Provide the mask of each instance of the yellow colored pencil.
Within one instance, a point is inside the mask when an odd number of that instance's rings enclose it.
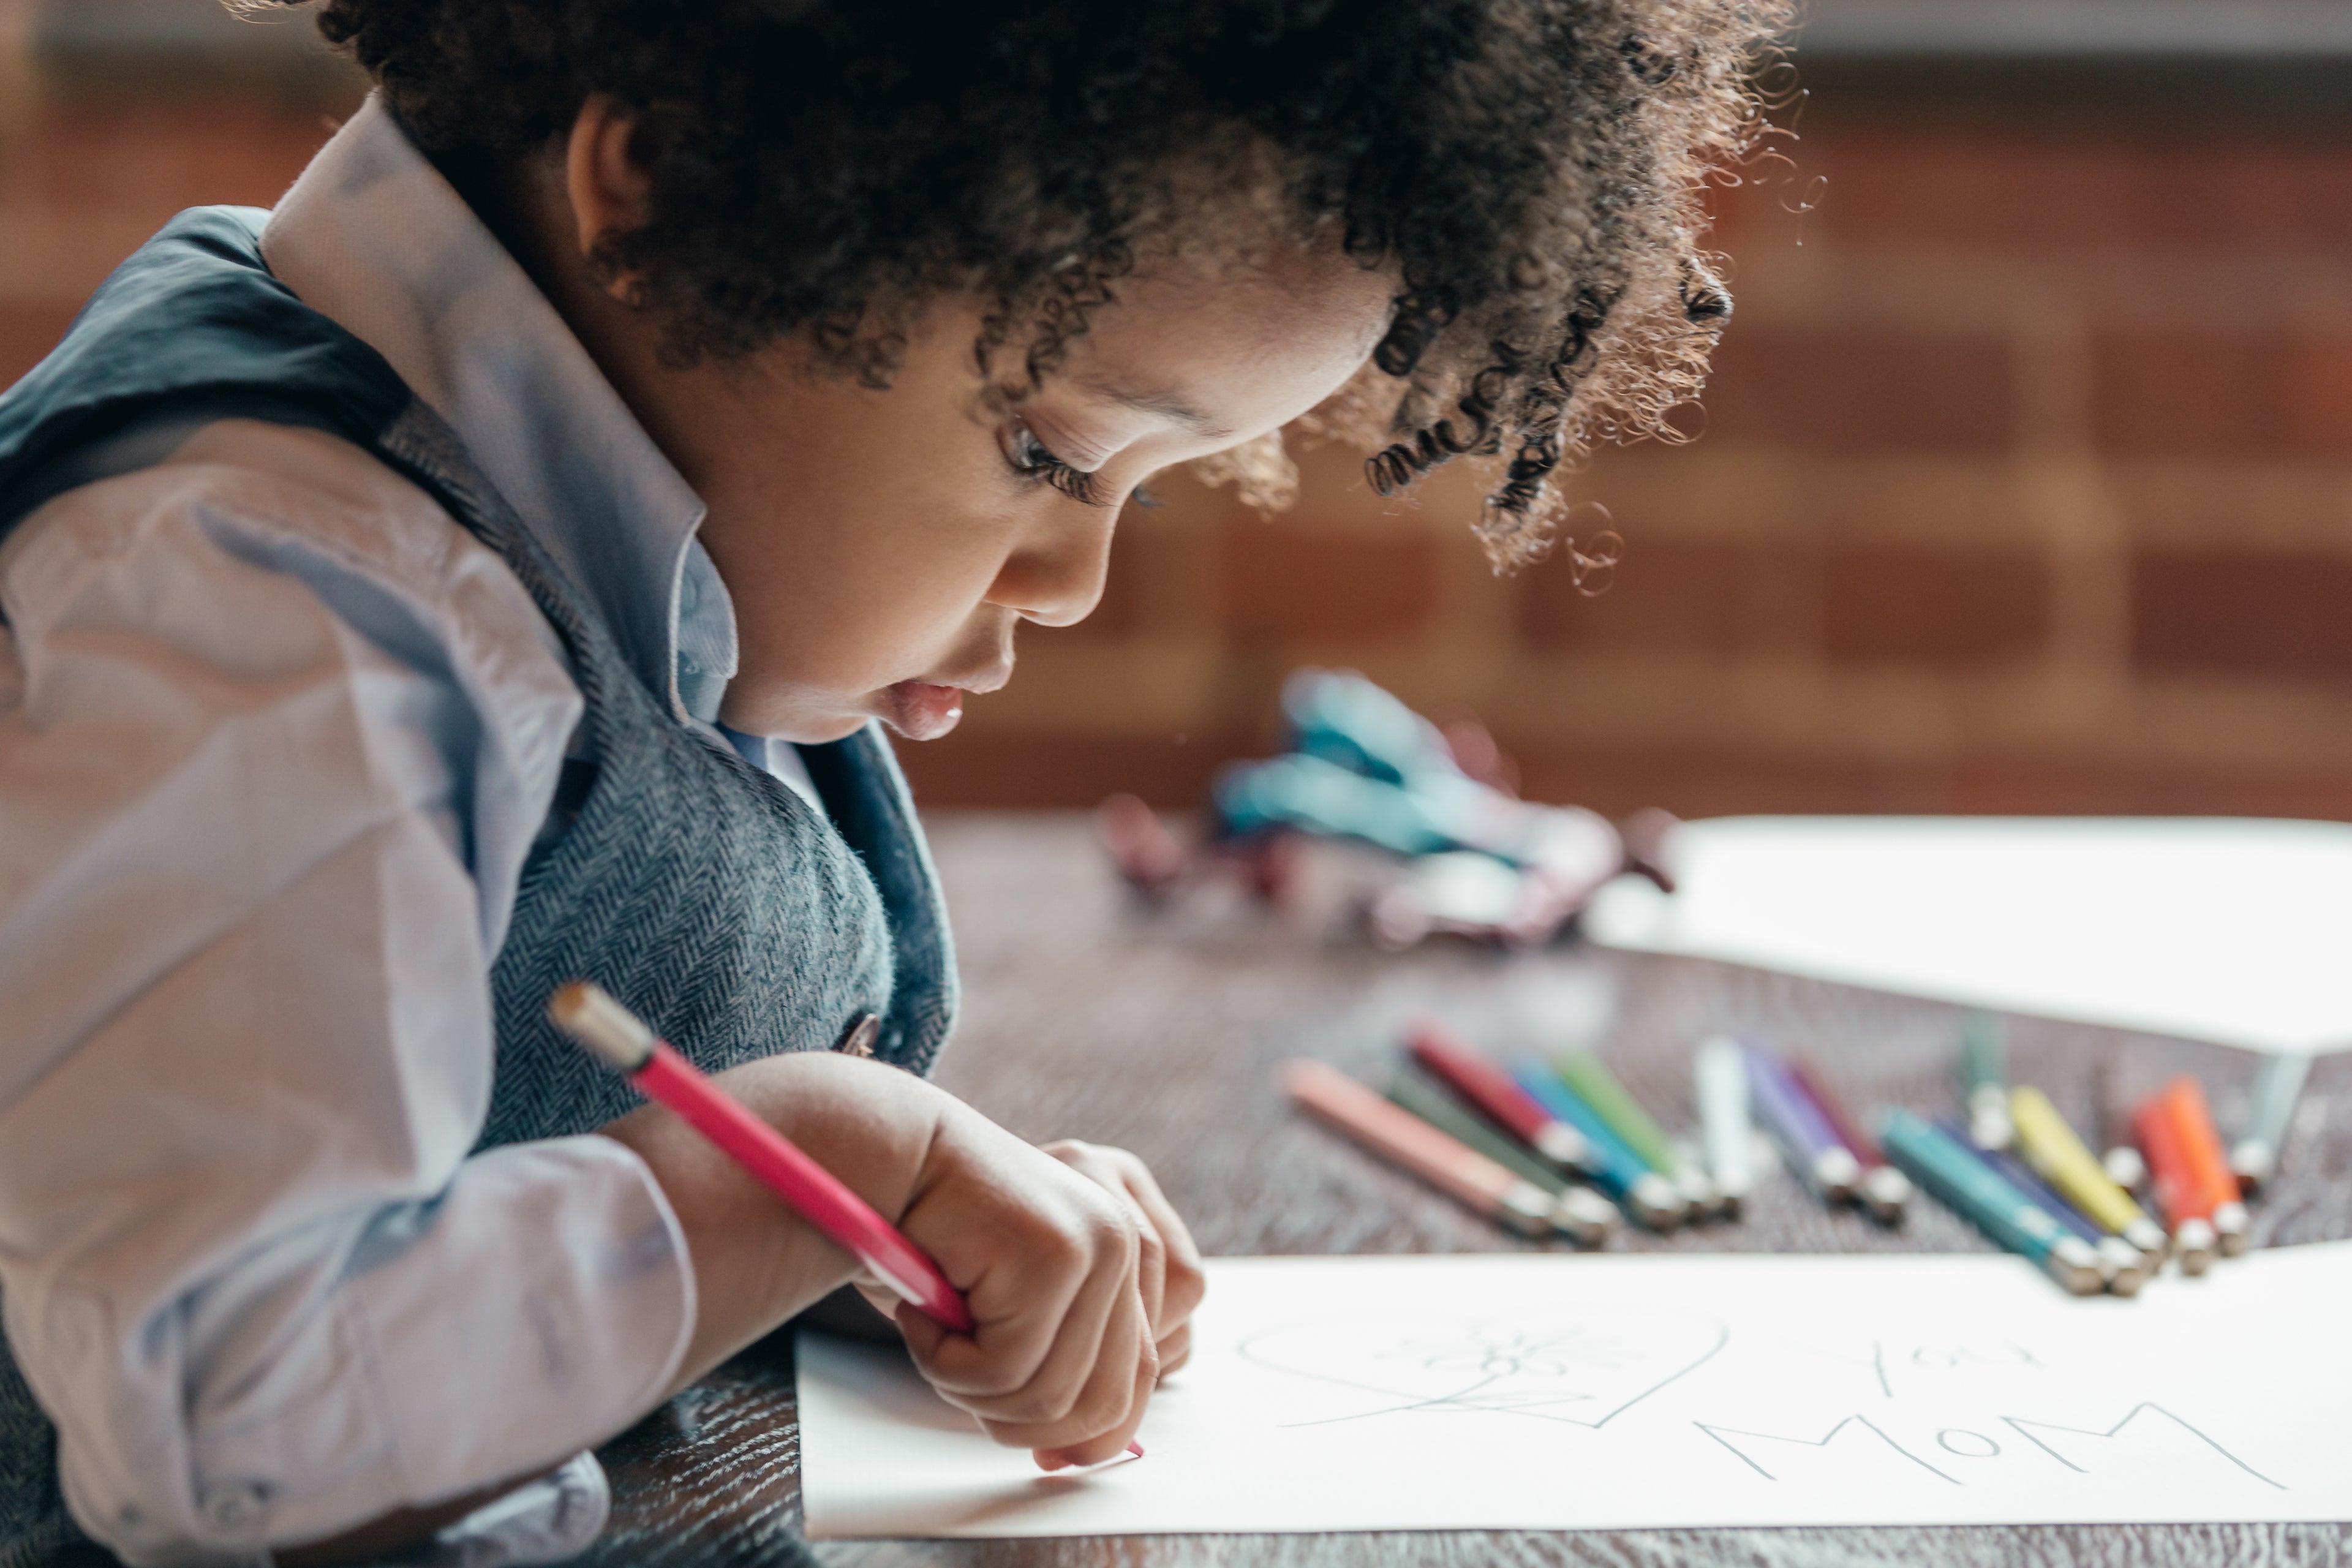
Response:
[[[2163,1230],[2107,1173],[2043,1092],[2028,1085],[2012,1089],[2010,1107],[2018,1149],[2031,1167],[2094,1223],[2158,1260],[2164,1256],[2168,1241]]]

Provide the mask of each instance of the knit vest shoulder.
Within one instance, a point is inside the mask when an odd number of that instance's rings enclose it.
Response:
[[[939,888],[902,776],[886,742],[870,728],[835,744],[802,749],[824,810],[680,722],[637,673],[584,590],[569,580],[471,460],[456,434],[415,395],[378,353],[301,301],[269,273],[259,250],[260,210],[204,207],[181,215],[111,275],[53,353],[0,399],[0,537],[43,497],[44,481],[87,445],[148,418],[244,416],[320,428],[360,446],[419,486],[508,563],[561,638],[583,697],[593,773],[569,827],[527,863],[491,980],[496,1026],[495,1085],[480,1146],[585,1132],[631,1109],[635,1093],[557,1036],[544,1016],[551,991],[570,978],[594,978],[710,1071],[782,1051],[832,1048],[869,1013],[874,1055],[911,1070],[927,1072],[951,1022],[958,988]],[[57,1489],[54,1433],[0,1337],[0,1568],[23,1568],[78,1538]]]

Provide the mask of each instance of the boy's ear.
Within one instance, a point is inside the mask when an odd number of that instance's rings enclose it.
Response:
[[[576,227],[576,240],[583,257],[592,257],[605,238],[632,232],[649,220],[651,181],[631,153],[636,119],[612,97],[598,92],[586,98],[569,134],[564,165],[566,188]],[[614,276],[606,287],[617,298],[627,300],[635,281],[631,276]]]

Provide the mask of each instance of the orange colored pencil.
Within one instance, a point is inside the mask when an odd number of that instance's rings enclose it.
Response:
[[[1555,1201],[1551,1194],[1323,1063],[1307,1058],[1286,1062],[1279,1072],[1283,1087],[1297,1103],[1372,1151],[1416,1174],[1475,1211],[1527,1236],[1553,1234]]]
[[[2174,1078],[2158,1096],[2187,1164],[2203,1215],[2214,1227],[2221,1252],[2227,1257],[2243,1253],[2248,1243],[2248,1216],[2238,1181],[2231,1167],[2200,1080],[2186,1074]]]

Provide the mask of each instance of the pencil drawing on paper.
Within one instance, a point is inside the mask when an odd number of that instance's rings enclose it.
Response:
[[[2091,1474],[2089,1467],[2071,1458],[2042,1433],[2100,1440],[2115,1438],[2141,1417],[2160,1418],[2246,1476],[2279,1491],[2288,1488],[2252,1467],[2204,1431],[2171,1411],[2151,1402],[2140,1402],[2106,1429],[2074,1426],[2010,1415],[1999,1418],[2014,1446],[2019,1438],[2074,1474]],[[1762,1463],[1750,1446],[1760,1442],[1824,1449],[1849,1428],[1866,1433],[1916,1467],[1955,1486],[1966,1483],[1948,1468],[1916,1452],[1864,1415],[1855,1414],[1840,1419],[1818,1438],[1741,1429],[1694,1421],[1693,1425],[1763,1479],[1777,1481],[1780,1475]],[[1969,1429],[1947,1427],[1937,1430],[1934,1442],[1943,1454],[1972,1461],[2001,1458],[2005,1450],[2000,1437]]]
[[[1614,1321],[1520,1314],[1444,1324],[1384,1315],[1299,1321],[1254,1334],[1235,1346],[1238,1356],[1261,1367],[1366,1394],[1360,1407],[1284,1425],[1300,1426],[1414,1415],[1488,1415],[1543,1420],[1597,1429],[1711,1360],[1729,1342],[1728,1327],[1715,1320],[1664,1316]]]

